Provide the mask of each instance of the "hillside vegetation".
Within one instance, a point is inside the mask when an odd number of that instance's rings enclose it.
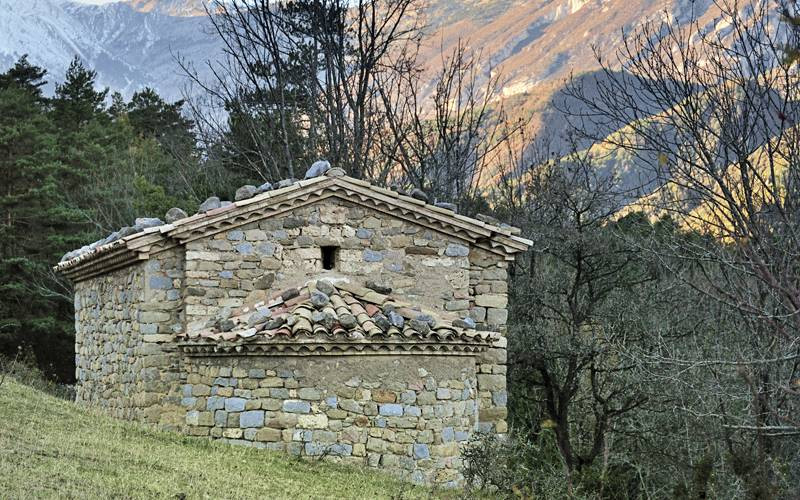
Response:
[[[431,498],[455,493],[433,491],[401,482],[382,474],[334,464],[296,460],[276,453],[234,446],[150,429],[138,424],[118,420],[77,406],[6,378],[0,389],[0,497],[7,499],[26,498],[290,498]]]

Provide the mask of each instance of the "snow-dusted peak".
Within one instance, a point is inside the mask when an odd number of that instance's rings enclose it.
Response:
[[[31,62],[49,70],[48,80],[52,83],[61,81],[72,58],[77,56],[88,66],[97,71],[99,83],[128,95],[146,86],[154,87],[165,96],[172,99],[180,97],[184,82],[176,60],[178,55],[196,63],[215,57],[219,50],[219,42],[206,30],[207,17],[201,16],[172,17],[168,12],[189,13],[191,8],[201,5],[199,0],[149,0],[158,7],[146,12],[137,10],[130,3],[143,0],[131,0],[103,5],[92,5],[64,0],[0,0],[0,48],[0,72],[9,67],[22,55],[28,54]]]
[[[154,12],[166,15],[180,17],[191,17],[206,16],[205,6],[213,3],[213,0],[125,0],[125,3],[129,5],[136,11],[145,13]]]

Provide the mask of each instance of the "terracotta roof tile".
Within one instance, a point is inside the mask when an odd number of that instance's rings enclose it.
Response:
[[[390,301],[390,297],[353,284],[336,282],[332,287],[334,291],[328,295],[330,302],[319,309],[312,304],[310,292],[317,293],[316,281],[299,288],[302,293],[285,301],[279,300],[280,296],[291,296],[298,292],[296,288],[273,296],[279,298],[268,302],[262,300],[245,305],[233,312],[231,319],[235,326],[229,331],[221,333],[215,321],[214,326],[180,335],[182,339],[191,343],[270,341],[284,342],[290,339],[300,342],[316,339],[320,340],[353,341],[376,339],[418,340],[428,342],[457,342],[478,343],[488,345],[496,339],[497,334],[458,327],[429,312],[417,308],[405,307],[396,308],[397,301]],[[407,319],[402,325],[390,325],[386,319],[392,310]],[[248,320],[257,310],[262,313],[263,321],[257,324],[249,324]],[[431,328],[422,328],[421,324],[433,324]],[[414,325],[427,331],[423,332],[414,329]],[[373,318],[382,317],[381,322]]]

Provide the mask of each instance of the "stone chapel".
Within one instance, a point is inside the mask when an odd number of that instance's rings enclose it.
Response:
[[[329,168],[308,179],[240,189],[233,203],[209,199],[193,217],[173,208],[165,220],[137,218],[137,225],[67,255],[55,268],[74,283],[75,301],[77,402],[102,408],[117,417],[151,423],[189,434],[303,456],[315,456],[386,469],[416,482],[456,485],[461,481],[461,447],[476,431],[506,433],[506,340],[508,269],[511,260],[531,245],[516,229],[487,217],[471,218],[455,213],[453,205],[428,203],[424,193],[384,189],[346,175],[340,168]]]

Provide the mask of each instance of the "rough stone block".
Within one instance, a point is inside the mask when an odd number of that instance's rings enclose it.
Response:
[[[216,426],[223,427],[227,425],[228,417],[228,413],[223,410],[218,410],[214,412],[214,422]]]
[[[503,325],[507,323],[508,316],[508,312],[506,309],[490,308],[487,313],[487,323],[495,325]]]
[[[490,408],[481,408],[479,411],[479,422],[491,422],[495,421],[504,420],[507,416],[507,407],[492,407]]]
[[[496,406],[506,406],[508,399],[508,395],[507,391],[504,390],[492,392],[492,403]]]
[[[310,404],[306,401],[294,400],[288,400],[283,402],[283,411],[291,413],[295,413],[306,414],[310,412],[311,408]]]
[[[277,429],[269,428],[263,428],[258,430],[256,434],[254,440],[262,442],[276,442],[281,441],[281,431]]]
[[[403,413],[403,404],[383,404],[379,405],[379,415],[388,416],[401,416]]]
[[[206,396],[210,395],[211,391],[211,387],[206,385],[200,384],[195,384],[192,389],[192,396]]]
[[[382,389],[377,389],[372,392],[372,398],[375,402],[380,403],[394,403],[396,400],[396,396],[394,392],[388,390]]]
[[[414,443],[413,446],[413,455],[416,460],[422,460],[430,458],[430,451],[428,445],[423,443]]]
[[[318,401],[322,399],[321,393],[318,389],[314,388],[300,388],[298,391],[298,396],[300,399],[307,400]]]
[[[149,285],[151,289],[167,290],[173,288],[173,279],[163,276],[151,276],[149,280]]]
[[[477,306],[485,307],[490,308],[497,308],[502,309],[506,308],[507,304],[507,296],[503,294],[483,294],[475,297],[475,302]]]
[[[453,428],[454,427],[446,427],[441,430],[442,442],[447,443],[455,441],[455,432]]]
[[[142,337],[143,342],[154,343],[164,343],[173,341],[174,339],[173,335],[169,334],[150,334],[144,335]]]
[[[224,408],[225,404],[225,398],[218,396],[211,396],[207,398],[206,408],[209,410],[220,410]]]
[[[463,245],[455,244],[447,244],[445,251],[445,255],[451,257],[465,257],[469,255],[469,247]]]
[[[225,410],[229,412],[240,412],[245,410],[246,399],[242,398],[225,398]]]
[[[363,260],[366,262],[381,262],[385,256],[380,252],[368,249],[363,250]]]
[[[506,378],[504,375],[490,374],[478,374],[477,377],[479,390],[484,391],[497,391],[506,389]]]
[[[223,437],[230,439],[241,439],[243,436],[243,430],[236,428],[228,428],[223,430]]]
[[[188,411],[186,414],[186,424],[189,425],[195,425],[195,426],[199,424],[199,411],[194,410],[192,411]]]
[[[484,322],[486,318],[486,308],[480,307],[474,307],[469,309],[469,314],[470,318],[471,318],[477,322]]]
[[[415,403],[417,398],[416,393],[415,391],[411,390],[406,390],[408,391],[403,391],[400,395],[400,401],[403,403],[410,404]]]
[[[507,350],[500,348],[492,348],[487,350],[484,352],[479,354],[478,359],[478,363],[497,364],[505,364],[507,361]]]
[[[328,419],[327,415],[323,414],[304,414],[298,416],[297,427],[301,428],[310,429],[323,429],[327,428],[328,424]]]
[[[298,419],[297,414],[281,413],[277,416],[266,421],[266,426],[272,428],[280,429],[291,428],[297,425]]]
[[[414,406],[408,405],[404,407],[404,415],[407,416],[418,417],[422,415],[421,408],[418,406]]]
[[[260,410],[251,410],[242,412],[240,416],[240,427],[245,428],[261,427],[264,423],[264,411]]]
[[[344,410],[349,412],[356,413],[363,413],[363,409],[359,403],[351,399],[344,399],[339,402],[339,407]]]
[[[139,311],[138,318],[140,323],[160,323],[167,322],[171,320],[171,314],[167,312],[157,311]]]
[[[436,391],[436,399],[443,400],[447,400],[451,399],[451,393],[450,389],[446,388],[437,388]]]
[[[458,455],[459,451],[459,446],[457,442],[448,443],[439,445],[433,445],[431,448],[431,455],[438,457],[450,457]]]

